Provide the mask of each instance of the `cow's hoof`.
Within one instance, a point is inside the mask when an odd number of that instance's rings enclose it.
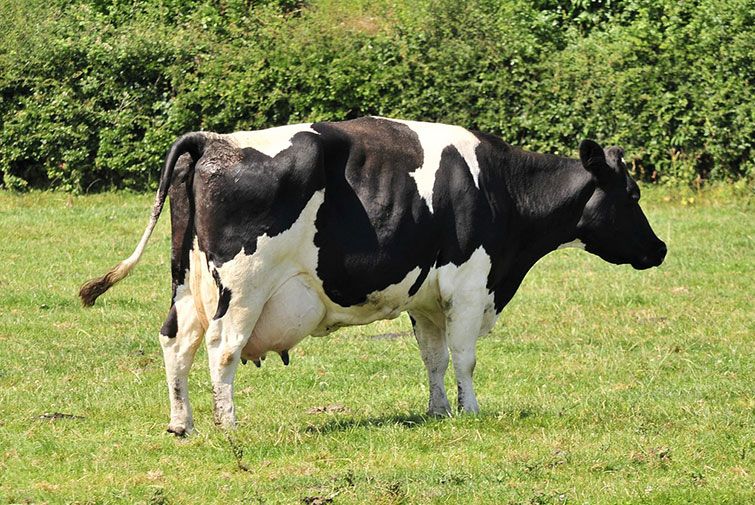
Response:
[[[234,420],[235,421],[220,421],[216,420],[215,422],[215,426],[222,430],[235,430],[238,426],[238,422]]]
[[[430,410],[426,413],[428,417],[441,418],[446,418],[454,416],[452,412],[449,408],[448,410],[443,409],[441,410]]]
[[[167,431],[169,433],[171,433],[178,437],[184,437],[188,435],[189,431],[186,427],[177,425],[172,425],[172,424],[168,426]]]
[[[469,415],[474,416],[479,414],[480,410],[479,406],[475,404],[475,405],[460,407],[458,410],[458,414],[463,415]]]

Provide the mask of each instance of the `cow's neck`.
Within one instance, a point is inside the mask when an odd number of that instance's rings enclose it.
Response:
[[[512,199],[514,221],[518,226],[516,233],[528,239],[520,245],[523,249],[527,249],[542,256],[555,249],[562,244],[576,239],[576,228],[585,206],[595,187],[593,178],[583,167],[579,160],[517,150],[514,150],[507,182]]]
[[[500,215],[504,235],[500,244],[502,249],[491,274],[490,284],[496,286],[496,304],[499,310],[508,302],[531,267],[541,258],[561,245],[576,240],[576,228],[584,208],[594,189],[594,181],[578,160],[512,149],[506,163],[502,165],[500,176],[508,197]]]

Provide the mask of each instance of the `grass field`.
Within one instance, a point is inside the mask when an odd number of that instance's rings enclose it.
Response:
[[[535,266],[489,336],[479,341],[475,381],[482,414],[437,420],[425,418],[427,397],[425,372],[407,318],[343,330],[325,338],[309,338],[293,351],[289,368],[272,355],[261,367],[240,367],[235,386],[240,427],[229,434],[214,427],[206,351],[200,350],[190,381],[197,432],[184,440],[167,435],[168,399],[157,334],[169,305],[169,221],[165,214],[138,269],[90,309],[82,309],[76,296],[79,284],[132,253],[148,218],[152,195],[114,194],[74,197],[58,193],[0,194],[0,503],[289,504],[394,504],[445,503],[530,504],[753,504],[755,500],[755,206],[753,196],[679,195],[647,190],[645,209],[659,236],[668,242],[670,254],[662,267],[642,272],[605,263],[579,250],[556,251]],[[454,389],[451,369],[446,387]]]

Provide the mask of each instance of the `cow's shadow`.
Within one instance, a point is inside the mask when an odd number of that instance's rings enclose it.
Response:
[[[306,432],[317,434],[325,434],[345,431],[357,428],[367,428],[380,427],[394,425],[409,429],[418,427],[426,424],[440,421],[443,418],[417,413],[409,413],[407,414],[397,414],[378,417],[346,418],[333,419],[321,424],[316,425],[312,424],[306,427]]]

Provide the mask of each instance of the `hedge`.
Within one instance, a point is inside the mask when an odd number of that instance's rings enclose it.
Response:
[[[153,189],[166,151],[176,136],[191,130],[235,131],[262,128],[294,122],[345,119],[370,114],[452,123],[493,133],[525,148],[573,156],[581,138],[624,146],[636,176],[649,181],[690,184],[704,180],[754,179],[753,143],[755,139],[755,4],[750,0],[645,1],[579,0],[422,0],[418,1],[250,0],[46,0],[0,0],[0,15],[8,25],[0,42],[0,172],[5,188],[50,187],[79,192],[116,188]]]

